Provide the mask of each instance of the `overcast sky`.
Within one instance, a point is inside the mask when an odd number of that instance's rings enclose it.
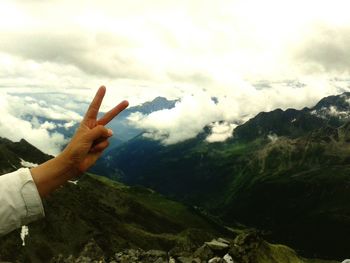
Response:
[[[132,106],[161,95],[170,98],[184,98],[175,111],[167,115],[178,121],[167,127],[162,120],[164,112],[149,116],[134,116],[141,126],[152,129],[162,129],[167,133],[178,132],[185,124],[190,126],[187,134],[194,134],[205,125],[220,120],[226,121],[227,129],[215,126],[215,130],[232,130],[232,123],[254,115],[260,111],[281,108],[311,106],[324,96],[348,90],[350,63],[350,30],[349,1],[284,0],[220,0],[212,1],[182,0],[77,1],[1,0],[0,8],[0,91],[3,96],[1,111],[14,117],[9,105],[15,100],[9,93],[42,93],[47,103],[55,98],[46,95],[53,92],[69,95],[61,105],[54,104],[67,110],[67,116],[71,116],[77,106],[76,101],[85,103],[91,99],[97,87],[103,84],[107,86],[108,94],[103,106],[105,110],[126,97]],[[211,96],[219,97],[219,105],[211,105]],[[4,136],[5,125],[0,123],[0,136]],[[182,135],[176,134],[173,141]],[[205,115],[202,109],[208,109]]]

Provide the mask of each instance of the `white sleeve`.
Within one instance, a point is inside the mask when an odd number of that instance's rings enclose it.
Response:
[[[44,210],[41,199],[30,172],[29,168],[22,168],[14,172],[0,176],[0,236],[8,233],[13,230],[38,219],[44,217]]]

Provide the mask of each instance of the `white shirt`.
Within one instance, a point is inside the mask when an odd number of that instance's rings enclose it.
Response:
[[[13,230],[45,216],[41,199],[30,172],[29,168],[22,168],[14,172],[0,176],[0,236],[7,234]]]

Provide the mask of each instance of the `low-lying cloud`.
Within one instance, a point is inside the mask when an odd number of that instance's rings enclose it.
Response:
[[[131,115],[129,118],[130,123],[138,128],[146,130],[144,136],[152,139],[159,140],[165,144],[171,144],[183,141],[194,137],[202,131],[204,127],[210,125],[212,133],[208,136],[207,141],[212,142],[223,141],[232,136],[232,132],[237,125],[243,123],[263,111],[267,112],[279,108],[284,109],[291,108],[300,109],[304,107],[312,107],[323,97],[340,93],[349,90],[348,81],[330,82],[323,82],[318,79],[317,81],[307,80],[301,86],[299,82],[294,83],[290,81],[283,83],[270,83],[269,88],[261,89],[248,84],[243,88],[223,88],[217,91],[215,98],[207,91],[200,91],[189,96],[185,96],[176,104],[174,108],[154,112],[148,115],[144,115],[138,112]]]
[[[0,113],[2,117],[0,120],[0,136],[7,138],[13,141],[18,141],[22,139],[25,139],[39,149],[46,153],[53,155],[57,155],[68,141],[63,135],[55,131],[54,130],[60,125],[68,127],[80,120],[81,116],[74,112],[57,105],[51,105],[47,102],[42,100],[38,101],[33,98],[28,96],[24,98],[23,97],[13,96],[6,94],[2,94],[0,98]],[[50,119],[43,122],[40,122],[38,118]],[[54,121],[59,121],[63,123],[58,124],[54,123]]]
[[[217,142],[222,142],[226,140],[231,137],[232,137],[234,128],[238,126],[235,124],[230,123],[226,122],[216,122],[211,125],[211,133],[206,139],[206,141],[210,143]]]

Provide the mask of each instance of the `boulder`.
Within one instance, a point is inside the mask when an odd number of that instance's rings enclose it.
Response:
[[[102,250],[98,245],[94,239],[91,239],[85,246],[79,256],[78,260],[82,261],[80,262],[87,262],[89,257],[93,262],[93,260],[100,261],[104,262],[104,254]]]
[[[199,248],[194,252],[193,256],[194,258],[198,258],[202,260],[207,262],[209,259],[214,257],[214,254],[212,250],[208,245],[205,244]]]
[[[224,263],[223,259],[219,257],[215,257],[211,259],[207,262],[210,263]]]
[[[220,237],[221,238],[219,238],[216,240],[222,243],[225,243],[229,245],[231,244],[231,242],[225,239]]]
[[[228,254],[226,254],[223,258],[224,262],[227,263],[234,263],[233,258]]]
[[[146,252],[140,257],[140,258],[142,262],[155,262],[160,263],[167,262],[167,258],[168,258],[167,252],[160,250],[150,250]]]
[[[220,242],[217,240],[213,240],[209,242],[205,242],[206,245],[213,251],[215,255],[222,257],[223,256],[229,251],[230,247],[228,244],[221,242]]]

